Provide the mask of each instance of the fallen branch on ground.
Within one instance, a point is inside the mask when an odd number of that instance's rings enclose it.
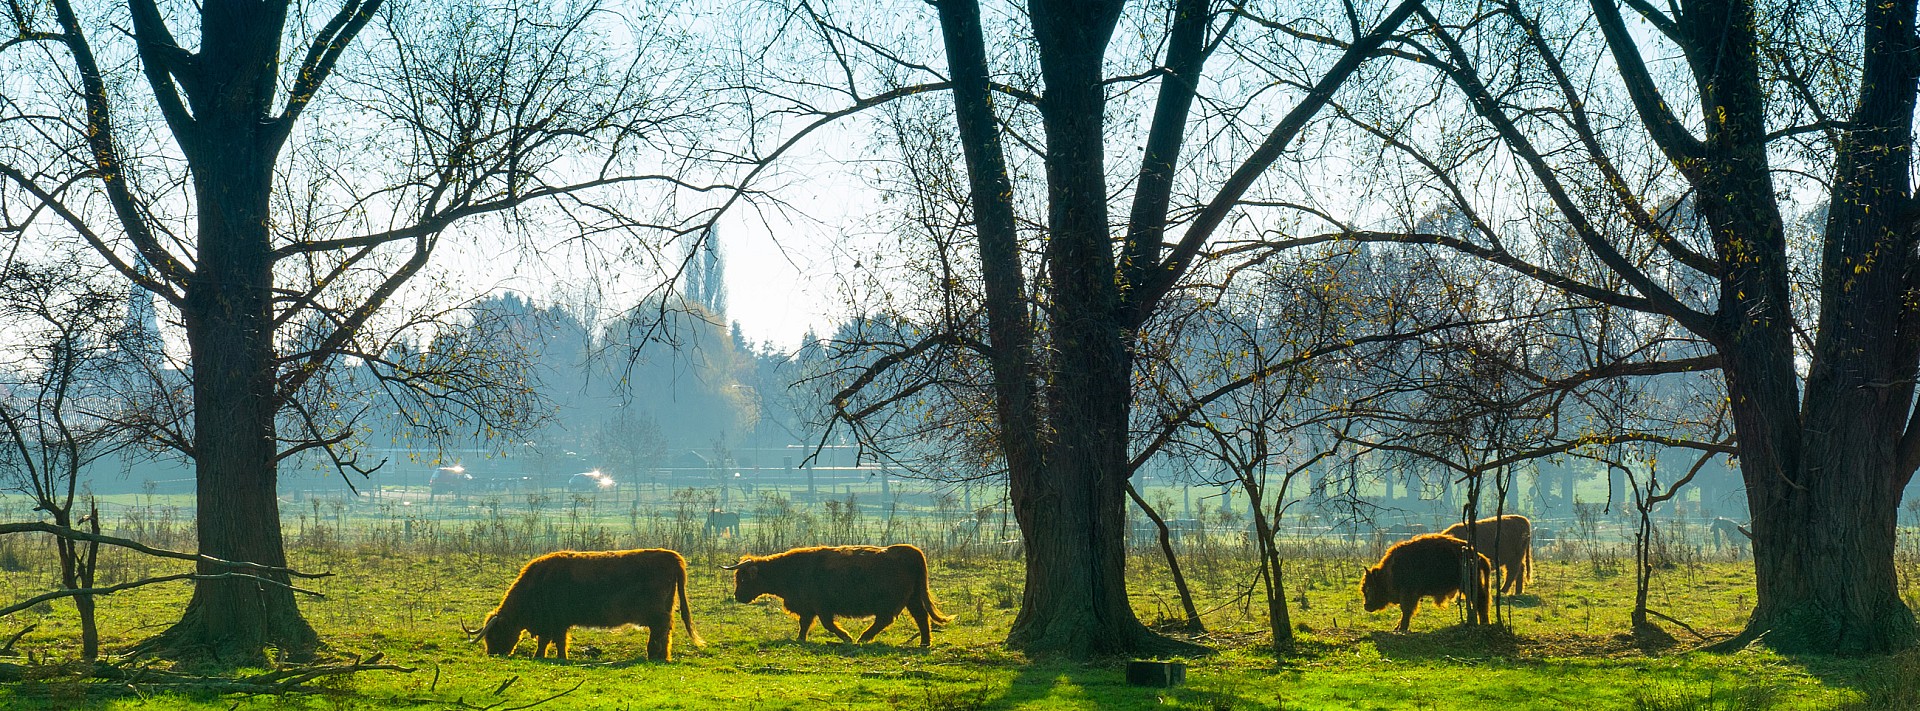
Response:
[[[1712,642],[1714,637],[1710,637],[1700,632],[1691,626],[1677,619],[1649,608],[1645,611],[1650,615],[1657,617],[1679,626],[1695,636],[1704,642]],[[1724,637],[1730,635],[1718,635]]]
[[[50,665],[0,663],[0,682],[46,681],[59,676],[61,666],[72,668],[78,680],[92,679],[109,682],[90,686],[90,693],[143,695],[155,691],[187,691],[223,694],[272,695],[319,692],[305,684],[318,679],[370,671],[394,671],[411,674],[415,669],[394,664],[382,663],[383,655],[377,653],[370,657],[343,663],[295,666],[237,677],[202,676],[183,674],[144,667],[131,667],[108,664]]]
[[[0,655],[9,656],[18,656],[14,649],[15,644],[24,636],[38,627],[38,623],[32,623],[27,625],[12,635],[2,644],[0,644]]]

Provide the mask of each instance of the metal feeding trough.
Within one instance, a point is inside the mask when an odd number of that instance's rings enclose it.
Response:
[[[1171,662],[1137,660],[1128,662],[1126,676],[1128,685],[1167,688],[1184,684],[1186,673],[1186,664],[1182,662]]]

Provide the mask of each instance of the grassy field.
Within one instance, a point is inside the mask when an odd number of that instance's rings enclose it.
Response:
[[[1278,659],[1268,650],[1263,607],[1244,548],[1230,543],[1188,546],[1186,563],[1210,632],[1199,640],[1220,651],[1191,661],[1187,685],[1170,690],[1126,687],[1119,661],[1086,665],[1031,661],[999,645],[1015,613],[1022,580],[1017,562],[985,550],[934,552],[934,593],[954,621],[937,632],[931,650],[917,648],[905,617],[871,646],[842,645],[818,630],[809,644],[793,641],[797,626],[771,599],[745,606],[731,601],[729,575],[716,567],[744,548],[729,540],[703,542],[691,557],[693,617],[707,644],[694,649],[678,631],[673,664],[644,663],[645,630],[576,630],[569,662],[529,660],[530,640],[513,659],[488,658],[458,627],[479,624],[528,555],[508,533],[481,524],[439,537],[382,536],[378,528],[328,530],[317,521],[288,525],[298,568],[336,573],[312,585],[327,596],[302,603],[335,657],[380,653],[415,672],[373,672],[316,683],[320,693],[292,696],[181,694],[74,682],[47,665],[46,680],[0,686],[0,707],[12,709],[519,708],[559,695],[536,708],[838,709],[1111,708],[1254,709],[1920,709],[1920,654],[1874,659],[1788,658],[1757,648],[1724,655],[1692,651],[1703,640],[1675,627],[1673,644],[1640,644],[1626,631],[1634,578],[1620,543],[1542,547],[1529,594],[1510,599],[1507,629],[1458,628],[1458,609],[1422,608],[1409,635],[1392,633],[1397,611],[1360,611],[1356,581],[1375,550],[1369,541],[1302,540],[1293,545],[1287,580],[1300,642],[1298,653]],[[1731,555],[1675,544],[1655,582],[1652,605],[1712,638],[1737,630],[1751,604],[1751,566]],[[189,590],[172,583],[101,598],[105,647],[118,649],[154,633],[177,616]],[[78,652],[71,605],[55,601],[0,622],[0,636],[36,624],[14,647],[22,663],[70,661]],[[1148,622],[1171,624],[1179,607],[1161,560],[1145,554],[1131,562],[1137,609]],[[18,598],[55,587],[40,547],[14,542],[0,552],[0,581]],[[122,579],[172,568],[114,555],[102,575]],[[657,545],[661,542],[604,528],[583,540],[615,546]],[[1901,562],[1910,600],[1915,597],[1911,540]]]

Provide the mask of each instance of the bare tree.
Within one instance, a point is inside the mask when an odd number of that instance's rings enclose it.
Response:
[[[1285,71],[1279,85],[1300,93],[1271,125],[1247,126],[1246,98],[1210,97],[1206,63],[1231,40],[1236,20],[1205,0],[1150,6],[1118,35],[1124,4],[1115,0],[1029,2],[1003,38],[973,0],[935,2],[943,44],[934,50],[856,33],[828,8],[805,4],[791,8],[796,24],[816,39],[807,56],[826,58],[839,74],[827,85],[814,66],[758,96],[788,126],[801,125],[762,160],[769,164],[813,131],[839,120],[934,92],[950,95],[952,110],[924,136],[949,158],[903,165],[943,179],[917,182],[942,216],[938,238],[961,251],[940,251],[927,273],[955,276],[934,292],[946,318],[872,360],[833,401],[840,422],[856,423],[943,381],[907,378],[919,389],[876,393],[887,371],[930,359],[964,361],[987,374],[990,427],[1024,539],[1028,579],[1008,643],[1032,653],[1074,656],[1193,649],[1147,631],[1128,605],[1124,566],[1126,488],[1134,467],[1128,453],[1137,335],[1254,186],[1341,86],[1413,11],[1413,2],[1373,15],[1352,7],[1339,21],[1353,29],[1355,47]],[[1120,87],[1151,87],[1153,100],[1142,104],[1137,144],[1116,147],[1107,120]],[[1125,220],[1109,219],[1115,182],[1134,186]],[[1109,75],[1110,59],[1144,63],[1135,74]],[[1119,181],[1109,160],[1140,161]],[[1206,186],[1189,196],[1178,183],[1197,176]],[[962,155],[964,171],[951,175],[954,151]],[[1236,156],[1223,164],[1213,147]]]
[[[0,102],[0,180],[4,180],[10,232],[29,243],[59,232],[78,234],[107,264],[178,312],[189,356],[192,411],[179,440],[198,470],[197,521],[201,555],[285,568],[275,489],[277,465],[290,454],[347,441],[348,434],[317,417],[325,402],[303,400],[347,354],[388,372],[387,383],[449,385],[391,360],[370,333],[407,324],[386,321],[445,241],[486,234],[629,234],[650,229],[692,234],[698,224],[651,217],[636,190],[706,189],[657,172],[677,139],[673,122],[697,115],[669,91],[691,86],[679,63],[659,61],[671,32],[658,18],[625,19],[594,5],[523,4],[501,9],[422,1],[345,0],[330,9],[282,2],[74,4],[68,0],[26,0],[5,6],[9,35],[0,41],[0,64],[36,89]],[[298,658],[318,644],[287,588],[231,579],[202,579],[180,621],[147,648],[179,654],[210,652],[225,661],[259,660],[268,645]],[[308,431],[281,429],[288,412]]]
[[[7,485],[25,494],[53,527],[100,533],[99,512],[90,495],[82,496],[83,469],[100,458],[140,444],[145,435],[123,412],[134,400],[108,388],[116,383],[115,371],[137,368],[138,345],[129,343],[123,311],[127,292],[102,285],[79,261],[70,257],[41,263],[14,261],[0,271],[0,326],[15,336],[0,362],[0,468]],[[100,542],[54,536],[61,584],[69,592],[93,589]],[[80,623],[82,659],[93,660],[99,655],[99,635],[92,594],[76,594],[72,597]]]
[[[1409,203],[1440,202],[1458,210],[1472,228],[1466,236],[1338,223],[1328,238],[1425,244],[1487,262],[1575,300],[1665,320],[1705,346],[1705,354],[1678,354],[1649,348],[1614,375],[1715,368],[1724,386],[1753,519],[1757,605],[1737,646],[1761,637],[1781,649],[1833,652],[1882,651],[1910,646],[1917,635],[1913,613],[1898,596],[1892,558],[1897,497],[1920,463],[1920,417],[1915,416],[1914,381],[1920,366],[1920,307],[1912,181],[1916,75],[1915,2],[1774,4],[1743,0],[1655,3],[1596,0],[1579,6],[1498,2],[1470,9],[1421,9],[1417,35],[1388,49],[1407,71],[1375,105],[1348,113],[1350,127],[1381,145],[1382,174],[1414,176],[1381,193]],[[1697,220],[1673,221],[1671,207],[1688,203]]]

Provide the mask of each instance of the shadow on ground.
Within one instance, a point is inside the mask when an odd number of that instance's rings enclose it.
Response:
[[[1791,655],[1786,657],[1826,685],[1854,690],[1862,696],[1859,701],[1838,707],[1837,711],[1907,711],[1920,708],[1920,647],[1892,655],[1876,657],[1839,657],[1808,655]]]
[[[1209,688],[1209,666],[1204,659],[1189,661],[1186,685],[1169,688],[1132,686],[1125,683],[1125,660],[1083,664],[1037,662],[1024,666],[1009,686],[997,697],[981,695],[977,704],[931,705],[927,708],[970,708],[993,709],[1012,708],[1047,700],[1089,703],[1101,709],[1193,708],[1212,709],[1260,708],[1271,706],[1230,692]]]
[[[1390,659],[1436,659],[1440,658],[1473,659],[1512,658],[1521,656],[1522,639],[1503,626],[1457,625],[1428,632],[1399,633],[1395,632],[1373,632],[1368,637],[1382,657]]]

